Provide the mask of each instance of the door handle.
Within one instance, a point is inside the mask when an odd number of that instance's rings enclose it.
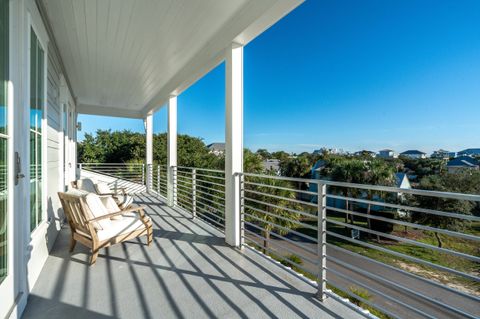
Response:
[[[21,160],[18,152],[15,152],[15,185],[18,185],[19,181],[19,179],[23,178],[26,176],[22,173],[21,172]]]

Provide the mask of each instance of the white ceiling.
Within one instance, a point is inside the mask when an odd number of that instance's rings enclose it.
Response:
[[[162,106],[171,94],[178,94],[223,60],[225,48],[233,42],[246,44],[302,2],[301,0],[41,0],[45,10],[70,83],[77,101],[79,111],[84,113],[138,117],[142,117],[148,112]]]

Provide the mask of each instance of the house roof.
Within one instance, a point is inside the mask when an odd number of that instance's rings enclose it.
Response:
[[[406,151],[401,153],[401,155],[424,155],[427,154],[418,150],[408,150]]]
[[[477,160],[471,157],[467,156],[462,156],[451,160],[447,163],[448,168],[449,167],[476,167],[480,166],[480,162]]]
[[[224,151],[225,149],[225,143],[212,143],[208,145],[207,144],[207,148],[213,150],[217,150]]]
[[[384,149],[382,150],[378,151],[380,152],[395,152],[393,150],[389,149]]]
[[[468,149],[463,150],[457,153],[461,154],[480,154],[480,148],[470,148]]]

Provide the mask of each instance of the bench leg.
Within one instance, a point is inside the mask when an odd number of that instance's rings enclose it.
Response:
[[[76,241],[73,236],[72,234],[70,242],[69,252],[73,252],[74,249],[76,245]]]
[[[150,246],[152,242],[153,238],[153,227],[151,222],[149,222],[147,228],[147,246]]]
[[[95,263],[99,253],[99,249],[98,248],[94,248],[93,250],[92,248],[92,253],[90,261],[90,265],[96,264]]]

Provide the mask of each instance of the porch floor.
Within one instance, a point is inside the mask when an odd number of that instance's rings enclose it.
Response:
[[[150,248],[145,245],[145,237],[101,250],[95,266],[88,266],[89,251],[79,243],[72,254],[68,253],[69,237],[69,228],[62,229],[38,280],[30,295],[23,318],[70,318],[245,318],[250,317],[267,318],[360,318],[360,315],[341,303],[331,298],[322,303],[314,297],[315,291],[313,287],[273,262],[248,249],[241,251],[225,245],[222,233],[199,220],[193,220],[182,211],[170,208],[156,197],[142,195],[136,197],[136,203],[147,207],[154,224],[154,240]]]

